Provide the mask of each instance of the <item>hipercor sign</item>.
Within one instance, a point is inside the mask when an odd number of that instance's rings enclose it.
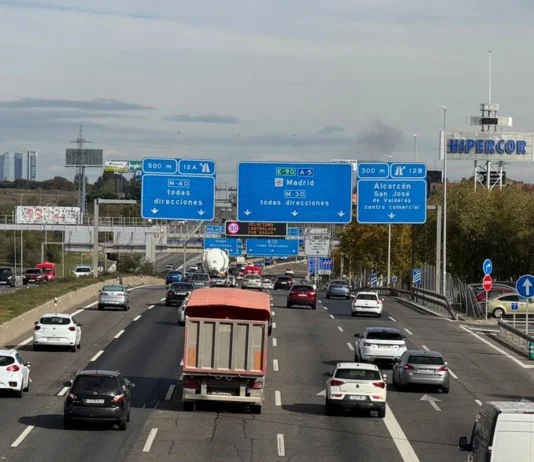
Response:
[[[471,160],[494,161],[521,162],[534,162],[534,133],[502,132],[484,132],[480,133],[472,132],[442,132],[440,134],[440,158],[443,159],[446,151],[448,160]]]

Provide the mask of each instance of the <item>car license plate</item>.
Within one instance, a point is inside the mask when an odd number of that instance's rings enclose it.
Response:
[[[299,294],[300,297],[306,297],[306,294]]]
[[[419,369],[418,371],[419,373],[428,374],[434,374],[434,370],[423,369]]]
[[[233,396],[232,393],[228,392],[216,391],[212,391],[211,393],[212,395],[229,396]]]
[[[393,348],[388,345],[378,345],[379,348]]]
[[[83,401],[87,404],[104,404],[104,399],[86,399]]]
[[[187,293],[179,292],[177,293],[176,294],[176,295],[183,296],[187,295],[185,294]]]
[[[47,340],[50,341],[54,341],[59,340],[55,337],[48,337]]]
[[[350,401],[351,400],[355,400],[360,401],[366,400],[366,398],[365,396],[355,395],[351,395],[353,396],[349,396]]]
[[[288,283],[286,282],[281,282],[282,285],[286,285]]]

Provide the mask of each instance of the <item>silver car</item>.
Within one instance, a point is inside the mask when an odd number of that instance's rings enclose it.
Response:
[[[346,299],[350,299],[351,295],[349,282],[345,280],[332,280],[328,286],[326,292],[326,298],[329,299],[335,297],[342,297]]]
[[[402,389],[403,388],[410,385],[423,385],[434,386],[441,389],[443,393],[448,393],[450,386],[450,375],[448,370],[447,363],[439,352],[422,350],[407,350],[393,366],[392,375],[393,384]]]
[[[187,304],[189,300],[189,297],[186,297],[179,305],[177,311],[177,324],[180,326],[184,326],[185,324],[186,310]]]
[[[241,288],[244,289],[254,289],[262,291],[262,277],[256,274],[247,274],[243,279],[241,284]]]
[[[98,302],[98,310],[102,310],[106,307],[112,306],[115,307],[119,307],[126,311],[130,309],[130,296],[128,292],[126,286],[117,284],[115,285],[105,285],[100,291]]]

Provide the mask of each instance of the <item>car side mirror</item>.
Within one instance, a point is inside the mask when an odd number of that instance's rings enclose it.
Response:
[[[78,325],[80,327],[84,326],[83,325],[83,323],[82,322],[78,322],[77,326]]]
[[[329,372],[325,372],[324,371],[323,376],[328,377],[332,377],[332,374]]]
[[[384,382],[387,382],[388,380],[388,376],[387,375],[383,375],[382,377]]]
[[[27,362],[24,364],[28,367],[31,367],[32,365],[32,363],[31,362]]]
[[[36,325],[40,322],[38,321],[36,321],[35,320],[34,325]]]
[[[72,385],[72,381],[66,381],[64,382],[63,383],[63,387],[69,387],[69,389]]]
[[[384,301],[384,298],[382,298],[381,301]]]
[[[462,452],[467,452],[471,450],[471,446],[468,441],[467,439],[468,438],[464,436],[459,438],[458,449]]]
[[[100,293],[103,291],[99,290],[97,291]]]
[[[448,362],[446,361],[444,361],[444,365],[447,366],[448,364]]]
[[[133,389],[135,388],[135,384],[130,382],[130,384],[129,382],[127,386],[129,389]]]
[[[354,336],[355,338],[359,338],[360,336],[360,334],[359,333],[355,333]]]

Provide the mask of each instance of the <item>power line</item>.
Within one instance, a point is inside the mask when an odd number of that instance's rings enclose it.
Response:
[[[86,175],[85,171],[87,162],[86,162],[84,146],[87,143],[92,143],[83,138],[82,127],[80,125],[78,138],[70,143],[77,143],[76,157],[75,161],[76,167],[76,176],[74,177],[78,179],[78,184],[79,204],[81,217],[82,221],[86,211]]]

